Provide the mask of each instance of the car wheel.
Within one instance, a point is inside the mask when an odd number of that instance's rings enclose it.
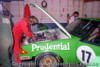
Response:
[[[42,53],[44,54],[40,54],[40,55],[36,57],[35,61],[36,63],[36,67],[62,67],[62,59],[60,58],[61,57],[53,53]]]

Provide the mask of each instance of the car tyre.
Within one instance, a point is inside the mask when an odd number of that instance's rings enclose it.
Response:
[[[35,58],[36,66],[37,67],[62,67],[63,63],[62,59],[61,58],[61,57],[53,53],[43,53],[39,55]]]

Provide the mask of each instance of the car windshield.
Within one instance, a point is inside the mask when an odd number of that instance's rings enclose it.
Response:
[[[71,34],[75,36],[80,37],[80,41],[93,44],[98,45],[100,46],[100,35],[97,34],[100,32],[99,30],[100,28],[100,22],[98,21],[91,20],[83,19],[79,19],[77,20],[67,27],[67,29]]]
[[[93,22],[88,20],[87,20],[78,19],[76,20],[71,24],[67,26],[67,30],[73,35],[80,37],[80,38],[87,33],[88,33],[88,32],[91,28],[93,26]]]

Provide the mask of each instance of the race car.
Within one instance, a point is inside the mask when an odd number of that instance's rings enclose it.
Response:
[[[77,19],[74,24],[74,21],[73,24],[68,27],[65,28],[55,19],[47,12],[39,6],[38,5],[34,3],[35,6],[41,10],[47,15],[56,23],[59,28],[57,29],[46,30],[42,31],[34,32],[34,33],[37,38],[37,40],[35,41],[28,38],[27,36],[26,40],[25,38],[22,44],[24,44],[21,48],[20,53],[20,57],[19,55],[20,60],[26,61],[29,60],[35,59],[36,65],[34,66],[39,67],[61,67],[63,62],[68,64],[69,63],[81,63],[86,65],[93,61],[96,57],[100,57],[100,50],[99,52],[100,46],[100,42],[96,42],[95,41],[96,38],[99,37],[98,34],[100,32],[98,29],[97,31],[99,32],[94,32],[96,28],[99,29],[99,24],[97,23],[100,23],[100,19],[83,18]],[[95,35],[97,34],[98,35],[92,38],[91,37]],[[100,39],[98,39],[99,41],[100,41]],[[69,32],[66,31],[68,30]],[[99,64],[98,61],[97,63]],[[94,41],[92,41],[93,39]]]

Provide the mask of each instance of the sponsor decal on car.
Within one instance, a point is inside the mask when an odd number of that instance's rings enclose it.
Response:
[[[21,57],[21,60],[28,59],[30,58],[28,57]]]
[[[40,46],[39,44],[39,46],[35,44],[32,44],[32,53],[34,50],[38,50],[36,51],[41,50],[70,50],[70,48],[69,43],[65,44],[61,43],[54,45],[49,45],[48,43],[44,46]]]

